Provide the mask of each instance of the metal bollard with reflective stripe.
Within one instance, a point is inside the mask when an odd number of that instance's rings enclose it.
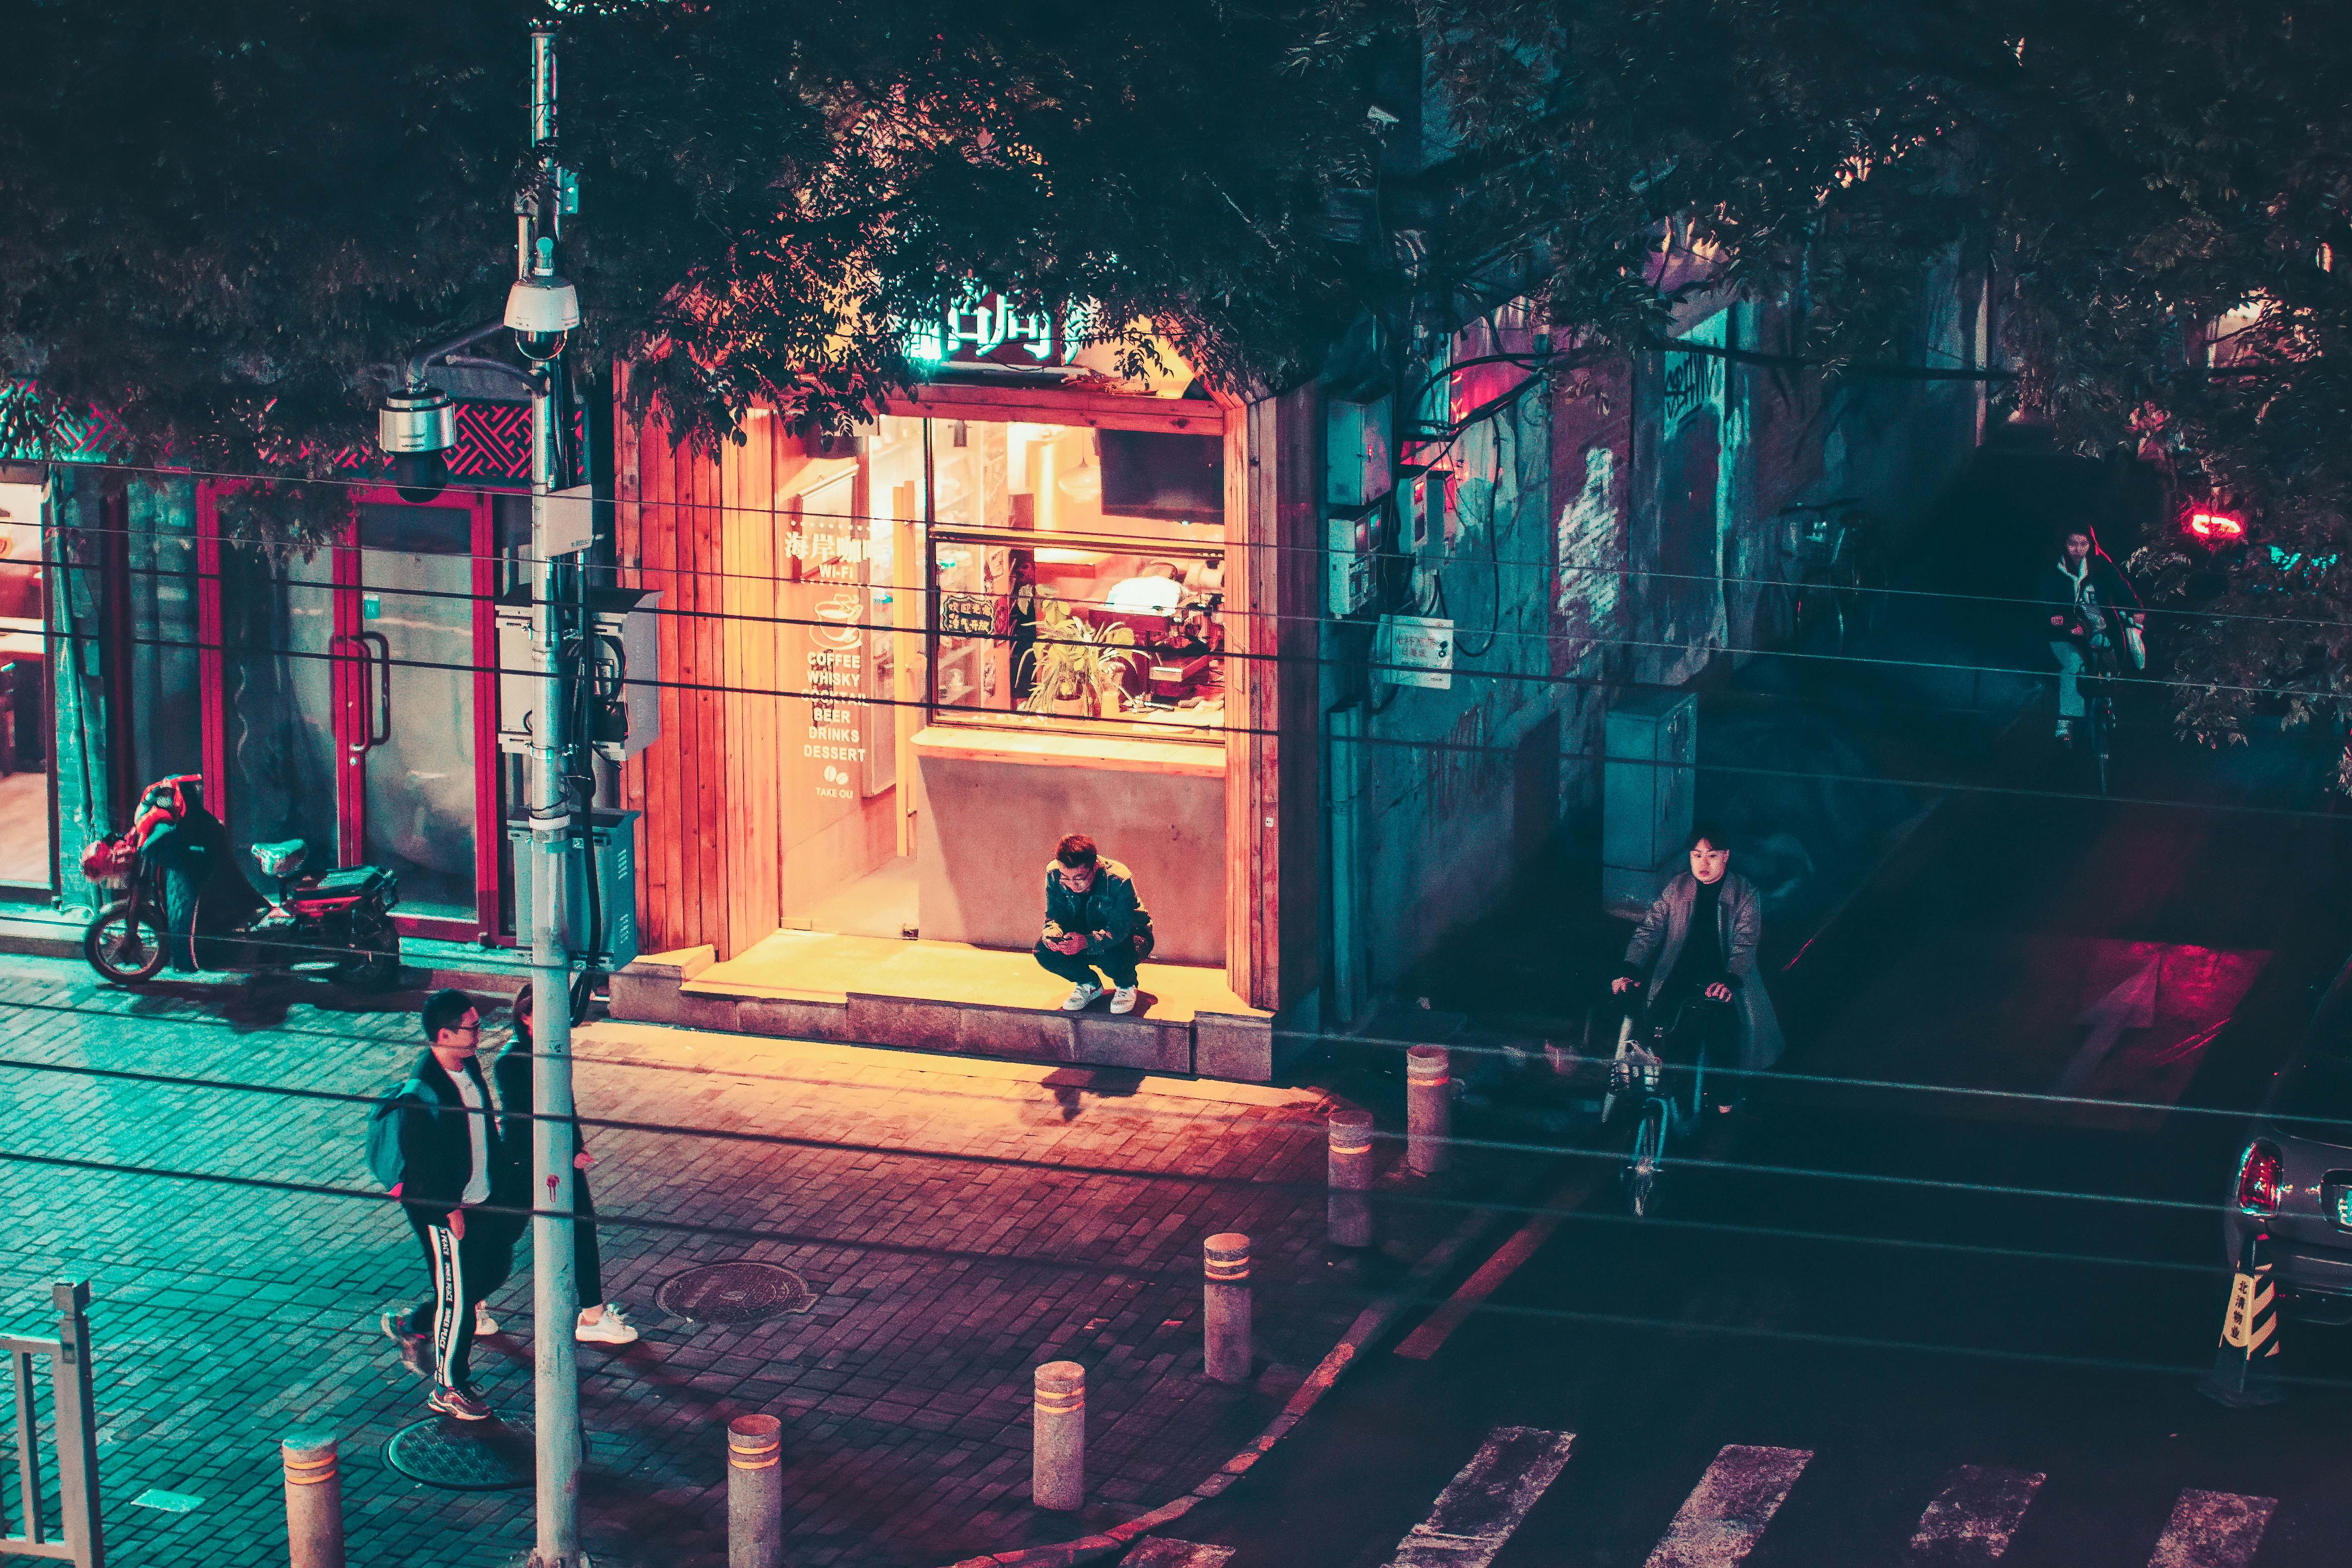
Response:
[[[1450,1163],[1450,1122],[1451,1086],[1448,1054],[1444,1047],[1423,1045],[1409,1048],[1407,1067],[1407,1163],[1415,1173],[1429,1174],[1447,1169]]]
[[[345,1568],[346,1561],[337,1436],[331,1431],[313,1430],[293,1433],[281,1440],[290,1568]]]
[[[1370,1111],[1352,1107],[1334,1110],[1328,1125],[1328,1224],[1330,1243],[1339,1247],[1363,1247],[1372,1244],[1372,1221],[1368,1193],[1374,1176],[1373,1121]]]
[[[1064,1361],[1041,1364],[1034,1371],[1033,1425],[1033,1500],[1038,1508],[1073,1512],[1082,1506],[1085,1491],[1085,1368],[1078,1363]]]
[[[768,1415],[750,1415],[732,1419],[728,1429],[728,1463],[729,1568],[782,1568],[782,1524],[781,1419]]]
[[[1249,1237],[1241,1233],[1222,1233],[1209,1237],[1203,1246],[1204,1364],[1207,1377],[1222,1383],[1235,1384],[1249,1380],[1253,1360]]]

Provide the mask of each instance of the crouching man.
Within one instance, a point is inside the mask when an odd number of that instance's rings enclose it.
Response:
[[[1045,922],[1034,955],[1045,969],[1075,984],[1061,1007],[1071,1012],[1086,1009],[1104,990],[1097,974],[1113,987],[1110,1013],[1126,1015],[1137,1005],[1137,967],[1153,948],[1150,918],[1141,903],[1131,873],[1119,862],[1100,858],[1093,839],[1080,833],[1064,837],[1045,875]]]

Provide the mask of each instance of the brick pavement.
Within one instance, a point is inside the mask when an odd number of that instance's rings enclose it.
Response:
[[[584,1115],[815,1140],[818,1147],[625,1130],[591,1130],[608,1289],[647,1331],[637,1346],[581,1349],[591,1458],[583,1489],[586,1542],[601,1566],[723,1563],[723,1423],[754,1410],[785,1419],[786,1520],[796,1565],[927,1568],[982,1551],[1070,1537],[1153,1506],[1196,1482],[1250,1438],[1352,1319],[1362,1298],[1335,1285],[1322,1249],[1322,1095],[597,1023],[581,1033],[579,1089]],[[380,1201],[0,1163],[0,1318],[37,1320],[51,1278],[89,1277],[109,1559],[126,1567],[284,1562],[277,1437],[299,1425],[328,1424],[342,1435],[352,1561],[375,1567],[511,1563],[530,1542],[530,1492],[436,1492],[391,1471],[381,1456],[391,1433],[427,1413],[373,1321],[383,1304],[420,1294],[423,1267],[397,1210]],[[418,1047],[412,996],[363,1006],[312,982],[162,985],[131,995],[62,961],[0,957],[0,1059],[376,1094]],[[0,1068],[0,1121],[7,1151],[331,1185],[365,1194],[361,1105]],[[1027,1506],[1029,1371],[1063,1357],[1089,1366],[1089,1512],[1044,1516]],[[1234,1389],[1201,1378],[1199,1242],[1225,1228],[1255,1237],[1262,1378]],[[665,1320],[653,1302],[660,1282],[696,1263],[761,1258],[799,1271],[816,1295],[812,1310],[738,1329]],[[528,1264],[491,1304],[510,1332],[477,1349],[477,1372],[495,1405],[525,1415],[530,1394]],[[130,1506],[151,1486],[205,1499],[184,1515]],[[726,1227],[751,1237],[678,1233],[630,1219]]]

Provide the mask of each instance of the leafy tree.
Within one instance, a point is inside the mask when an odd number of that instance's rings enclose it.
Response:
[[[566,7],[562,65],[562,157],[583,175],[583,211],[566,235],[564,263],[587,308],[579,363],[632,363],[631,388],[697,439],[725,435],[754,399],[834,419],[907,373],[907,323],[930,319],[980,279],[1049,310],[1093,300],[1103,333],[1146,355],[1153,321],[1226,380],[1291,374],[1344,306],[1327,268],[1271,239],[1316,202],[1319,166],[1347,151],[1340,59],[1294,68],[1298,19],[1282,10],[1186,11],[1139,0],[1055,0],[1014,8],[917,0],[862,7],[753,0],[662,5],[611,1]],[[505,0],[425,12],[383,0],[267,0],[191,7],[146,0],[4,0],[0,29],[12,42],[12,92],[0,101],[0,372],[38,387],[0,408],[0,442],[35,446],[63,411],[96,403],[122,420],[128,457],[280,473],[319,472],[369,431],[361,371],[495,313],[512,273],[511,195],[523,177],[528,5]]]
[[[1706,258],[1709,286],[1792,294],[1809,308],[1790,357],[1840,374],[1918,361],[1902,333],[1930,262],[1991,262],[2013,379],[2000,403],[2084,454],[2133,456],[2162,468],[2176,501],[2217,500],[2247,515],[2251,548],[2209,557],[2164,518],[2137,557],[2171,604],[2195,606],[2168,640],[2183,731],[2210,742],[2241,738],[2253,711],[2276,706],[2292,721],[2346,716],[2352,562],[2352,456],[2342,438],[2352,400],[2352,114],[2347,111],[2352,10],[2210,0],[2081,0],[2062,7],[2009,0],[1425,0],[1341,5],[1328,24],[1333,41],[1408,23],[1430,41],[1431,77],[1446,111],[1433,159],[1389,198],[1428,231],[1432,275],[1460,284],[1496,256],[1549,247],[1554,317],[1585,329],[1586,342],[1632,347],[1655,336],[1673,300],[1644,283],[1643,260],[1673,220]],[[2216,365],[2212,323],[2242,312]]]

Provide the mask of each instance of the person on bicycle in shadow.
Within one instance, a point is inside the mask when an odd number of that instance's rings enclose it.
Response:
[[[1719,827],[1700,824],[1687,837],[1689,869],[1670,879],[1628,943],[1623,971],[1611,984],[1617,995],[1645,986],[1644,1015],[1664,1017],[1662,1010],[1701,999],[1727,1005],[1703,1006],[1678,1037],[1695,1044],[1703,1038],[1709,1066],[1738,1069],[1719,1079],[1715,1098],[1723,1112],[1732,1110],[1751,1074],[1768,1070],[1780,1057],[1784,1039],[1757,963],[1761,924],[1760,898],[1750,880],[1728,871],[1730,841]]]
[[[2049,643],[2059,668],[2059,696],[2055,739],[2072,744],[2077,722],[2087,711],[2078,679],[2091,659],[2094,638],[2105,638],[2115,648],[2137,668],[2145,665],[2145,650],[2138,635],[2144,621],[2141,600],[2128,580],[2101,550],[2087,526],[2071,526],[2061,535],[2059,559],[2041,580],[2036,597],[2046,608]]]

